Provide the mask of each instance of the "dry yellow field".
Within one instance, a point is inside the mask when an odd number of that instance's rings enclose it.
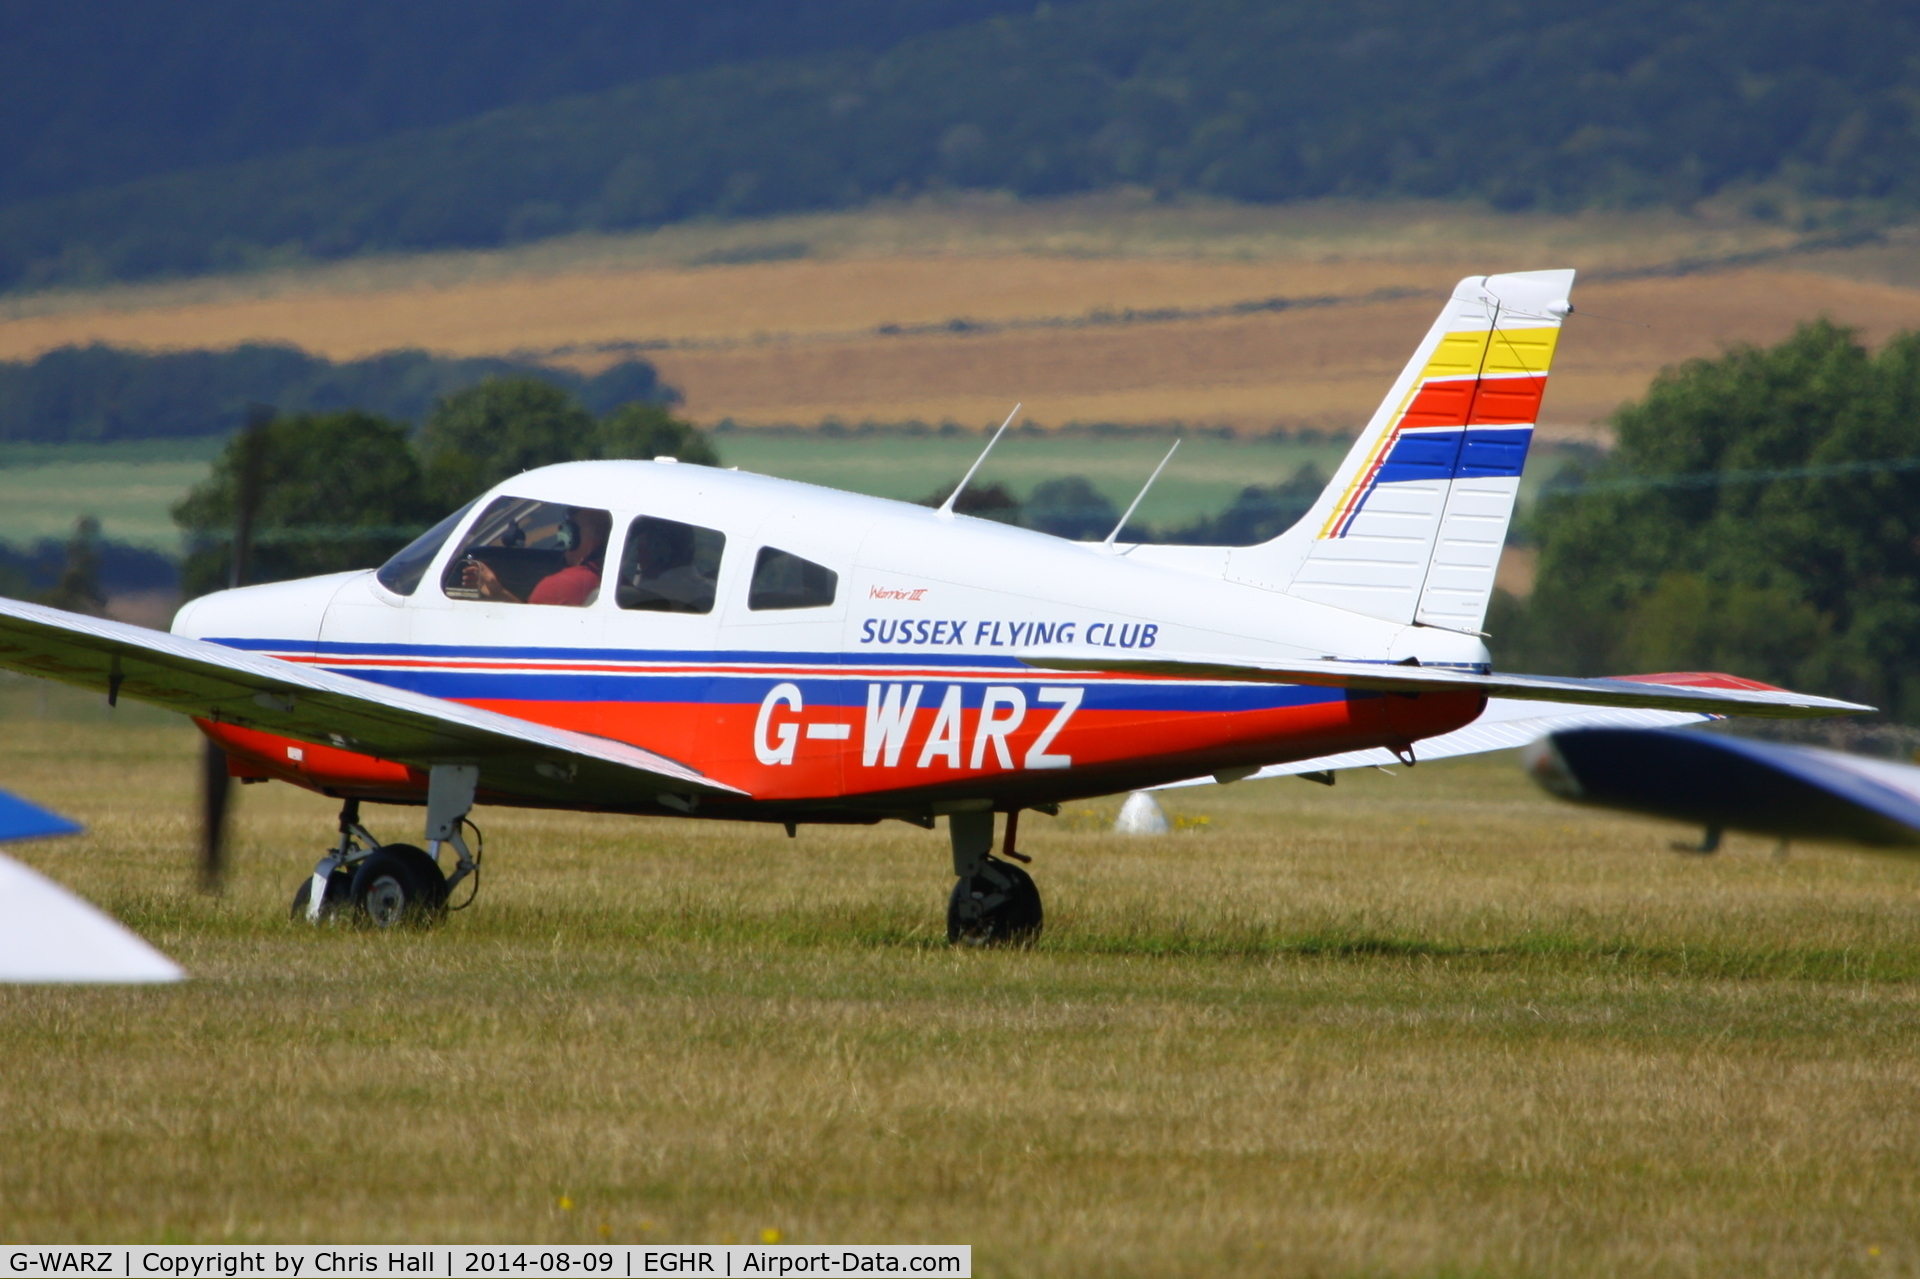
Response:
[[[484,810],[490,871],[478,906],[435,933],[382,936],[288,923],[284,903],[329,833],[329,803],[276,785],[242,792],[235,880],[219,900],[190,891],[192,732],[56,692],[36,719],[33,690],[6,686],[0,764],[10,787],[86,820],[86,836],[11,850],[111,908],[190,968],[192,982],[158,990],[0,988],[0,1234],[12,1241],[743,1241],[777,1229],[788,1242],[965,1242],[981,1276],[1489,1275],[1878,1276],[1920,1272],[1920,1038],[1920,865],[1817,850],[1778,863],[1750,839],[1709,860],[1665,852],[1674,829],[1555,806],[1501,759],[1346,775],[1333,791],[1286,781],[1181,792],[1172,807],[1206,823],[1188,834],[1128,841],[1100,829],[1111,802],[1028,824],[1049,914],[1047,938],[1031,953],[956,953],[941,943],[942,837],[900,826],[800,832]],[[391,834],[417,817],[377,809],[374,828]]]
[[[698,420],[758,423],[841,421],[956,420],[969,424],[998,420],[1017,399],[1038,422],[1199,422],[1259,431],[1279,425],[1352,428],[1370,414],[1433,319],[1441,293],[1429,288],[1411,297],[1200,321],[958,335],[873,336],[829,342],[744,343],[727,349],[649,352],[667,380],[686,391],[688,411]],[[1750,270],[1594,284],[1577,288],[1578,303],[1590,314],[1570,319],[1543,411],[1544,435],[1582,438],[1620,402],[1641,394],[1659,368],[1740,342],[1776,343],[1804,319],[1824,314],[1861,327],[1872,341],[1920,324],[1920,291],[1785,270]]]
[[[1310,206],[1290,209],[1182,208],[1085,200],[1048,205],[929,205],[564,242],[501,254],[448,254],[225,279],[17,297],[0,304],[0,358],[23,359],[60,344],[96,340],[166,349],[283,340],[341,359],[408,345],[459,355],[521,354],[595,368],[634,350],[657,362],[697,421],[750,424],[882,421],[995,421],[1018,399],[1034,421],[1193,422],[1262,430],[1278,425],[1350,426],[1367,415],[1431,317],[1439,291],[1463,274],[1567,263],[1588,272],[1545,410],[1550,434],[1581,435],[1664,365],[1739,341],[1773,342],[1809,317],[1826,313],[1877,338],[1920,323],[1920,246],[1904,234],[1858,249],[1792,252],[1794,235],[1773,225],[1672,215],[1502,216],[1451,206]],[[1675,275],[1673,264],[1724,263]],[[1297,306],[1248,311],[1279,298]]]

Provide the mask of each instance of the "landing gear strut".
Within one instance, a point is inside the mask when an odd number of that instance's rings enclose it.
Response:
[[[949,943],[979,946],[1030,945],[1038,940],[1044,920],[1040,894],[1030,875],[1019,866],[991,855],[994,822],[991,810],[950,814],[948,818],[956,883],[950,896],[947,921]],[[1014,848],[1018,810],[1008,815],[1005,850],[1006,857],[1026,861]]]
[[[446,916],[452,891],[471,876],[478,886],[479,858],[470,851],[461,832],[477,786],[479,768],[469,765],[435,765],[430,772],[426,828],[427,849],[405,844],[381,844],[360,824],[358,800],[345,800],[339,818],[339,842],[295,893],[291,915],[316,923],[338,912],[351,912],[357,921],[380,927],[438,922]],[[437,859],[443,843],[454,851],[456,862],[452,876],[442,874]]]

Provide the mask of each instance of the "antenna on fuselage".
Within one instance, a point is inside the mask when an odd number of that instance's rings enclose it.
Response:
[[[1182,441],[1177,439],[1143,486],[1102,544],[1106,547],[1112,547],[1121,532],[1146,494],[1169,462]]]
[[[950,517],[954,514],[954,507],[959,497],[999,440],[1018,415],[1023,405],[1017,402],[1009,415],[956,487],[938,509],[937,514]]]

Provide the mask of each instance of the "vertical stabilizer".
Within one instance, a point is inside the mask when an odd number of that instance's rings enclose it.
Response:
[[[1228,578],[1390,621],[1474,632],[1482,625],[1563,317],[1570,311],[1571,269],[1467,278],[1456,285],[1440,315],[1309,514],[1272,542],[1231,552]]]

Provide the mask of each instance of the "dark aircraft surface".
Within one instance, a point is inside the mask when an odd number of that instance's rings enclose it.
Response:
[[[1815,748],[1758,741],[1692,730],[1588,728],[1550,733],[1526,749],[1526,770],[1545,790],[1569,801],[1663,817],[1705,827],[1707,837],[1697,851],[1713,852],[1723,830],[1737,830],[1787,839],[1847,843],[1882,849],[1920,849],[1920,767]]]

